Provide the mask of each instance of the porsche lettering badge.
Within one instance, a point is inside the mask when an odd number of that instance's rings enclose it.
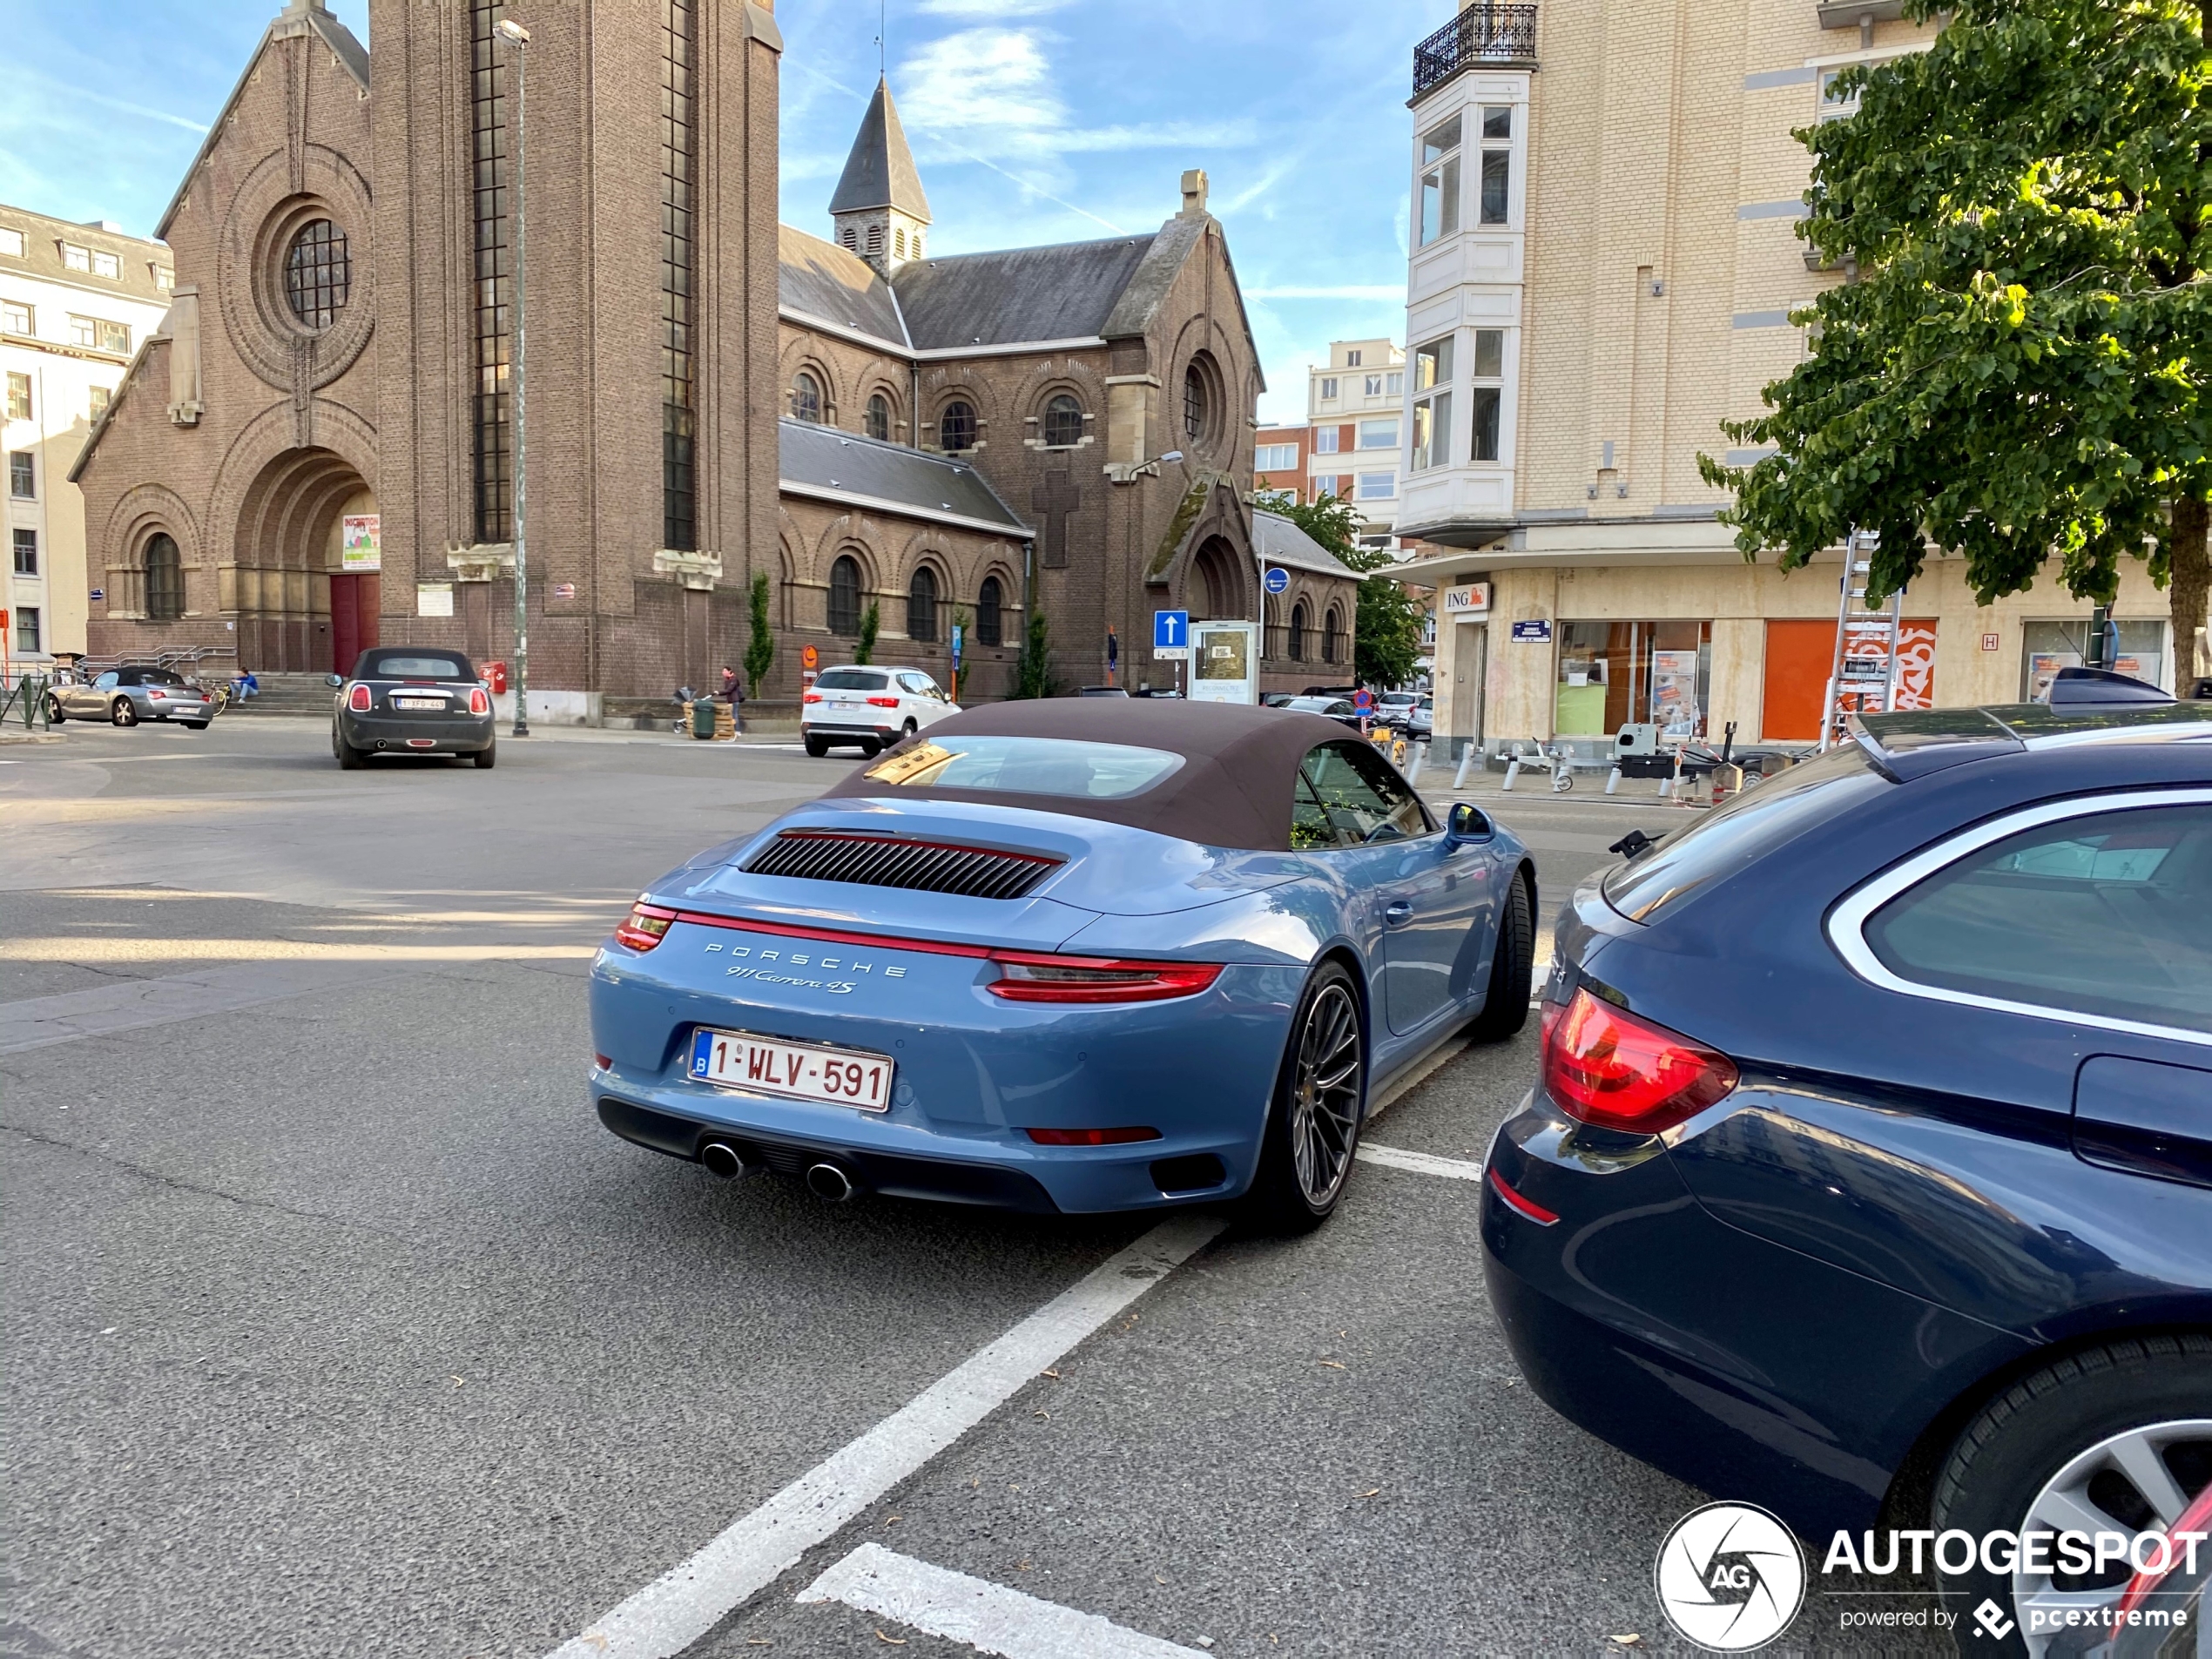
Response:
[[[782,968],[813,967],[818,970],[840,969],[846,974],[878,974],[887,979],[903,979],[907,970],[901,965],[888,965],[879,968],[873,961],[811,953],[709,943],[704,947],[704,954],[724,954],[735,958],[753,958],[752,962],[725,968],[725,976],[747,980],[758,984],[822,990],[833,995],[847,995],[856,988],[853,979],[823,980],[765,969],[757,964],[775,961]]]

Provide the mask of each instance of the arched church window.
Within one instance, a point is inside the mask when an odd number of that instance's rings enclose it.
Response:
[[[347,302],[350,290],[350,261],[346,234],[329,219],[320,218],[305,226],[294,237],[286,260],[286,291],[292,312],[306,327],[319,332],[331,327]]]
[[[1003,588],[998,577],[994,575],[984,579],[978,594],[975,630],[978,644],[991,646],[1002,644],[1002,621]]]
[[[167,533],[158,533],[149,541],[145,551],[145,614],[151,621],[174,621],[183,615],[184,597],[180,559],[177,544]]]
[[[823,417],[823,399],[819,383],[811,373],[801,370],[794,378],[792,394],[792,413],[795,419],[812,423],[819,423]]]
[[[1071,448],[1079,444],[1082,435],[1083,417],[1080,403],[1074,396],[1062,394],[1054,397],[1048,402],[1043,419],[1043,442],[1049,448]]]
[[[881,393],[870,396],[865,413],[865,430],[867,436],[879,441],[887,442],[890,437],[891,417],[889,402]]]
[[[947,452],[960,452],[971,449],[975,443],[977,425],[975,412],[968,402],[956,400],[944,406],[939,420],[939,436],[941,448]]]
[[[1287,657],[1293,661],[1304,661],[1305,646],[1305,636],[1309,624],[1308,613],[1304,604],[1300,603],[1292,607],[1286,642]]]
[[[912,578],[908,596],[907,631],[911,639],[921,642],[934,642],[937,637],[938,582],[935,572],[927,565],[917,568]]]
[[[1186,369],[1183,388],[1184,423],[1186,438],[1195,445],[1206,437],[1211,418],[1210,389],[1204,367],[1196,360]]]
[[[1335,664],[1340,658],[1340,617],[1337,610],[1332,607],[1326,612],[1322,639],[1322,656],[1324,663]]]
[[[840,556],[832,568],[828,602],[828,625],[832,633],[855,637],[860,631],[860,570],[856,560],[849,556]]]

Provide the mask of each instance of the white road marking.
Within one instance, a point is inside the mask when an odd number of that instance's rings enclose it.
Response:
[[[921,1394],[740,1519],[690,1558],[592,1622],[581,1634],[556,1649],[552,1659],[667,1659],[688,1648],[732,1610],[797,1564],[805,1551],[827,1540],[888,1491],[928,1463],[1048,1367],[1212,1240],[1227,1224],[1221,1217],[1190,1215],[1163,1223],[949,1372]]]
[[[1008,1659],[1204,1659],[1203,1652],[1136,1632],[1101,1617],[1041,1600],[994,1583],[907,1557],[866,1542],[824,1573],[796,1598],[802,1602],[838,1602]]]
[[[1362,1142],[1356,1147],[1355,1157],[1359,1160],[1401,1170],[1438,1177],[1478,1182],[1482,1178],[1484,1166],[1480,1162],[1453,1159]]]
[[[84,990],[0,1003],[0,1055],[90,1037],[183,1022],[335,988],[351,988],[401,971],[398,966],[358,961],[338,962],[292,959],[132,980]]]

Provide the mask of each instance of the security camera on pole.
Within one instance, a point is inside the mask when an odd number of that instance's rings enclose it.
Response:
[[[527,682],[528,576],[525,536],[525,430],[524,427],[525,307],[524,301],[525,235],[523,176],[526,123],[525,67],[529,35],[526,28],[510,17],[497,24],[496,33],[515,48],[516,121],[513,160],[514,239],[511,284],[513,314],[510,378],[514,448],[512,506],[512,536],[514,560],[515,643],[513,683],[516,703],[512,736],[527,738]]]

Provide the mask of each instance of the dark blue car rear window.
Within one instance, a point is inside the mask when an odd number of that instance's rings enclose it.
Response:
[[[1787,771],[1770,781],[1756,785],[1698,820],[1661,839],[1656,849],[1608,873],[1602,887],[1612,908],[1631,920],[1648,923],[1661,911],[1746,867],[1761,855],[1839,812],[1847,811],[1892,786],[1871,769],[1864,750],[1854,742]]]

